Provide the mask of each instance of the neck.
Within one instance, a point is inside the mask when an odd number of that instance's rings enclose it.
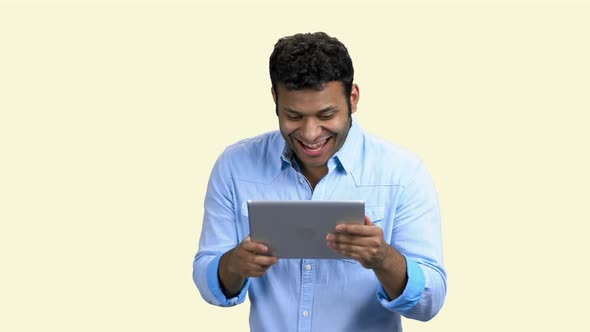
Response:
[[[313,190],[315,187],[320,180],[328,173],[328,169],[326,165],[323,165],[325,166],[309,168],[311,167],[302,167],[301,171],[302,173],[310,184]]]

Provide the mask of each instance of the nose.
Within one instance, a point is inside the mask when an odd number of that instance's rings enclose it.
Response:
[[[320,137],[322,133],[322,129],[319,123],[312,117],[307,117],[304,121],[300,130],[300,136],[309,143],[313,143],[316,139]]]

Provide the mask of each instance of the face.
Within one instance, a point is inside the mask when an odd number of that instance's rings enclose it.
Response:
[[[273,97],[277,106],[280,131],[285,140],[293,151],[300,165],[304,171],[314,172],[327,170],[326,163],[340,148],[345,142],[351,123],[347,102],[342,83],[337,81],[332,81],[325,84],[322,90],[307,89],[299,90],[288,90],[281,84],[277,85],[278,97],[273,91]],[[351,113],[356,111],[359,94],[358,86],[353,84],[350,99]]]

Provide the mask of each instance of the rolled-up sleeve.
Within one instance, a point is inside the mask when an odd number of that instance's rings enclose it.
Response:
[[[221,258],[221,254],[217,256],[212,256],[205,269],[201,269],[193,268],[193,278],[203,298],[209,303],[220,306],[233,306],[244,302],[250,283],[250,279],[247,279],[241,290],[237,296],[228,299],[223,292],[218,276],[218,272],[219,262]],[[195,258],[195,267],[198,261]]]
[[[226,298],[222,290],[218,276],[219,262],[223,254],[237,246],[240,242],[236,224],[236,215],[233,201],[232,176],[228,169],[225,152],[219,157],[214,166],[208,184],[204,207],[204,216],[199,244],[199,249],[193,262],[193,280],[204,300],[212,304],[220,306],[231,306],[244,302],[250,281],[246,281],[240,293],[235,298]]]
[[[406,273],[408,278],[406,286],[402,294],[393,300],[390,300],[386,292],[380,283],[378,287],[377,296],[381,304],[387,309],[392,311],[403,312],[407,311],[416,305],[416,304],[420,299],[425,286],[425,278],[422,269],[412,260],[404,256],[406,263]]]
[[[446,272],[443,266],[440,216],[437,197],[431,178],[421,162],[414,168],[414,173],[408,176],[409,181],[405,185],[404,191],[397,207],[392,240],[390,244],[401,253],[406,259],[408,282],[402,295],[390,302],[384,290],[380,287],[377,295],[379,300],[385,308],[398,312],[408,318],[424,321],[431,320],[439,311],[443,305],[446,294]]]

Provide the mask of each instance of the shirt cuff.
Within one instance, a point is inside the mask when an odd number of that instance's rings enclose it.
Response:
[[[246,294],[250,284],[250,280],[248,277],[242,288],[237,296],[228,299],[223,292],[221,286],[218,276],[218,272],[219,264],[222,255],[219,255],[212,260],[209,264],[207,268],[207,283],[210,290],[216,301],[218,301],[221,306],[231,306],[239,304],[244,302]]]
[[[406,261],[407,270],[406,271],[408,278],[406,286],[402,294],[394,300],[390,300],[386,292],[381,284],[378,285],[377,296],[378,300],[382,305],[385,308],[391,311],[404,312],[412,308],[420,299],[425,286],[425,278],[424,273],[417,263],[403,255]]]

